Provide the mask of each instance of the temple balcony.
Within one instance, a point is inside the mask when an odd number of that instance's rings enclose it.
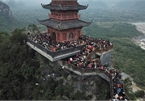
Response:
[[[95,75],[99,76],[109,82],[111,82],[111,78],[112,79],[111,75],[106,72],[105,70],[97,68],[89,69],[91,68],[80,68],[76,66],[75,66],[72,64],[62,60],[60,60],[59,62],[58,60],[59,64],[63,67],[62,68],[72,72],[80,76],[97,76]]]
[[[51,47],[49,44],[49,47],[44,46],[43,42],[44,43],[46,44],[46,41],[47,38],[48,39],[47,34],[38,34],[40,35],[28,36],[27,45],[29,46],[40,54],[45,57],[51,61],[57,61],[62,67],[64,69],[81,77],[98,76],[105,80],[109,83],[111,91],[110,89],[111,100],[112,99],[120,94],[121,95],[126,99],[130,99],[129,98],[124,92],[124,85],[123,83],[119,84],[121,85],[120,88],[115,89],[117,91],[115,92],[114,93],[114,87],[118,86],[115,79],[117,78],[115,74],[116,74],[117,71],[111,70],[110,69],[108,64],[111,62],[111,52],[113,48],[113,44],[108,41],[98,39],[94,39],[86,36],[82,36],[78,41],[83,42],[78,44],[74,47],[67,48],[59,50],[54,49],[54,47]],[[81,78],[79,82],[83,82],[81,80]],[[120,76],[119,79],[120,80],[121,80]],[[49,42],[49,40],[47,40],[48,42]],[[54,45],[54,43],[51,44]]]
[[[109,46],[111,47],[99,49],[97,48],[87,56],[88,59],[93,58],[97,57],[95,56],[99,57],[100,61],[101,61],[101,65],[108,65],[106,66],[110,67],[112,63],[111,60],[111,54],[113,50],[113,46]]]
[[[130,98],[126,95],[123,82],[121,82],[117,81],[119,79],[116,78],[119,78],[120,81],[121,79],[121,77],[119,77],[121,75],[114,75],[116,72],[116,74],[120,72],[119,71],[108,69],[104,67],[103,68],[97,67],[99,68],[91,68],[93,69],[87,68],[81,68],[74,65],[63,60],[59,60],[58,62],[62,67],[64,69],[79,76],[80,77],[87,77],[94,76],[98,76],[105,80],[109,83],[110,87],[110,90],[111,100],[117,99],[120,100],[130,100]],[[118,84],[121,86],[119,88]],[[119,89],[123,89],[121,90],[119,92]],[[80,82],[82,82],[81,80]],[[118,83],[116,82],[120,82]]]
[[[75,55],[81,51],[81,49],[85,46],[83,45],[82,45],[70,48],[58,51],[53,52],[55,51],[51,51],[41,45],[40,45],[29,39],[28,39],[26,43],[27,45],[40,54],[48,59],[53,62],[56,61],[63,59],[70,56]]]
[[[76,55],[83,55],[80,57],[84,56],[88,59],[98,57],[100,58],[102,66],[103,65],[107,65],[107,64],[111,65],[111,50],[113,47],[114,46],[109,44],[111,43],[108,41],[102,40],[98,40],[97,38],[97,44],[96,41],[95,43],[96,39],[91,40],[84,36],[82,38],[84,37],[86,39],[80,39],[72,41],[64,42],[57,42],[54,44],[52,39],[48,39],[51,37],[46,34],[37,34],[39,35],[29,36],[29,37],[27,41],[27,45],[29,46],[36,51],[42,55],[47,58],[51,61],[55,61],[66,58]],[[100,45],[98,47],[98,43],[99,44],[103,44],[101,45],[105,47],[103,48],[102,49]],[[105,42],[104,43],[104,44],[101,43]],[[86,41],[88,42],[85,42]]]

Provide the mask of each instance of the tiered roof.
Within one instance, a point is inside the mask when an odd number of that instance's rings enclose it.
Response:
[[[59,10],[63,11],[74,10],[82,10],[87,8],[88,6],[89,5],[85,6],[81,5],[71,6],[57,5],[48,4],[46,5],[41,4],[43,8],[53,10]]]
[[[59,30],[65,30],[73,28],[79,28],[87,26],[91,24],[91,22],[88,22],[82,21],[78,19],[69,20],[65,21],[61,21],[50,18],[51,19],[42,20],[38,20],[40,24],[44,25],[48,27],[49,27]],[[77,2],[74,6],[73,4],[71,5],[64,5],[60,3],[60,5],[58,4],[53,4],[52,2],[49,4],[45,5],[41,4],[43,8],[52,10],[53,11],[76,11],[85,9],[89,6],[87,5],[88,6],[79,5]]]
[[[65,21],[58,21],[50,19],[46,19],[48,20],[38,20],[40,24],[51,27],[52,28],[59,30],[64,30],[74,28],[78,28],[90,25],[92,23],[90,22],[86,22],[81,20],[77,20]]]

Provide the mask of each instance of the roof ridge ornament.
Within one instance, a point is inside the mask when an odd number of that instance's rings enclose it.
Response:
[[[61,29],[61,22],[57,25],[58,29]]]
[[[62,9],[62,5],[59,5],[59,8]]]
[[[88,7],[90,5],[88,4],[85,6]]]

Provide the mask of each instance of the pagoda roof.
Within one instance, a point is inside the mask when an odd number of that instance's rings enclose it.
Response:
[[[40,24],[53,28],[59,30],[64,30],[74,28],[84,27],[89,25],[92,23],[90,22],[86,22],[81,20],[77,20],[65,21],[58,21],[50,19],[46,19],[48,20],[38,20]]]
[[[63,11],[70,10],[82,10],[87,8],[89,6],[87,5],[88,6],[78,5],[74,6],[70,6],[56,5],[49,4],[45,5],[41,4],[43,8],[53,10],[59,10]]]

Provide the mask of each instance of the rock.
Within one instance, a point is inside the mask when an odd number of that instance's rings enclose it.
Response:
[[[68,100],[70,99],[66,96],[62,96],[63,99]]]
[[[72,80],[72,79],[71,75],[68,75],[67,79],[68,81]]]
[[[11,17],[12,15],[12,13],[9,6],[6,4],[0,1],[0,16]]]

